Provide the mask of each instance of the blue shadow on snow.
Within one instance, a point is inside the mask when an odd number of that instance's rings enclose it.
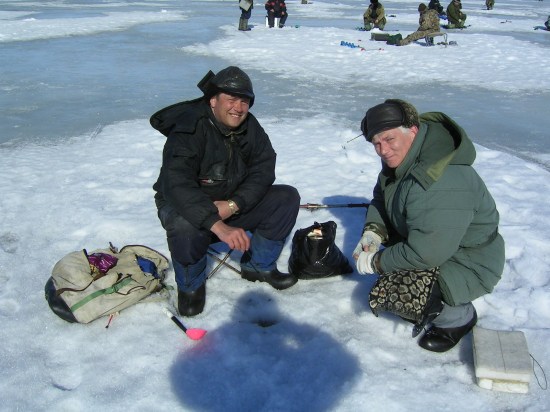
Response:
[[[329,411],[352,389],[361,372],[358,359],[346,350],[333,337],[317,328],[285,318],[279,313],[274,297],[259,290],[243,294],[236,303],[232,321],[216,330],[210,332],[195,346],[179,355],[171,369],[172,387],[184,406],[196,411]]]

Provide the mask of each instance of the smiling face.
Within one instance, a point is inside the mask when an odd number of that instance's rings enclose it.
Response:
[[[385,164],[386,164],[391,168],[397,168],[402,163],[410,148],[418,131],[417,126],[412,126],[410,129],[399,127],[383,131],[377,134],[373,137],[372,142],[376,152]]]
[[[250,100],[249,98],[232,95],[221,92],[211,98],[210,103],[215,118],[222,124],[231,129],[236,129],[243,123],[247,116],[249,110]]]

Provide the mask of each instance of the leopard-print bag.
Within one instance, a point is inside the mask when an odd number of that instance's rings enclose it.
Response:
[[[376,317],[380,311],[387,311],[395,314],[403,318],[416,322],[421,321],[431,294],[439,274],[439,267],[422,270],[407,270],[391,272],[380,276],[371,290],[369,296],[369,306]]]

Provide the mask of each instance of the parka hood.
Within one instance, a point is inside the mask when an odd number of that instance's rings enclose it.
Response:
[[[199,104],[205,100],[201,97],[193,100],[176,103],[160,110],[151,116],[150,121],[151,126],[167,137],[168,137],[177,125],[178,130],[190,133],[194,132],[196,127],[196,120],[204,116],[207,116],[206,105]],[[186,121],[186,119],[195,119],[192,121]]]
[[[232,130],[217,121],[211,109],[206,102],[204,98],[198,98],[190,101],[180,102],[167,107],[160,110],[151,116],[150,121],[151,126],[167,137],[173,132],[194,133],[198,123],[201,118],[208,118],[211,122],[220,132],[224,136],[238,135],[243,133],[247,130],[248,118],[253,115],[249,112],[247,118],[237,129]]]
[[[472,165],[476,156],[475,147],[465,132],[459,125],[442,112],[429,112],[420,115],[420,122],[421,126],[404,164],[399,166],[397,172],[404,166],[403,172],[412,167],[411,172],[425,188],[429,186],[439,179],[448,165]]]

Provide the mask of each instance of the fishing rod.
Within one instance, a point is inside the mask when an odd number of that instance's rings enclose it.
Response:
[[[367,208],[371,204],[369,203],[356,203],[334,204],[324,204],[312,203],[308,203],[298,206],[302,209],[306,209],[312,211],[320,209],[335,208],[361,208],[359,207]]]

